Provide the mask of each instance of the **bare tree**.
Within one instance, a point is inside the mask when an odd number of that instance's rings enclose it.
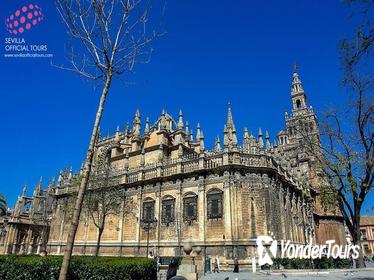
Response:
[[[88,215],[92,222],[98,230],[98,235],[94,255],[98,256],[100,248],[101,239],[106,223],[107,218],[113,215],[119,215],[122,206],[123,214],[131,214],[134,207],[132,200],[124,196],[124,189],[118,186],[118,181],[112,176],[111,171],[112,170],[109,162],[107,158],[100,155],[93,165],[92,173],[90,177],[88,189],[85,195],[83,208]]]
[[[360,245],[361,241],[360,224],[362,207],[369,193],[373,189],[374,171],[374,78],[372,68],[373,63],[374,28],[370,20],[373,16],[365,17],[372,14],[374,1],[348,1],[362,8],[360,16],[365,15],[355,33],[355,37],[350,40],[344,39],[341,45],[341,60],[344,72],[343,84],[349,92],[349,102],[344,111],[332,110],[324,114],[323,120],[319,124],[322,144],[305,131],[299,131],[303,136],[306,150],[315,160],[320,169],[321,196],[325,205],[338,206],[351,235],[354,244]],[[358,266],[363,267],[363,257],[360,253]]]
[[[61,66],[61,68],[75,72],[84,77],[101,83],[103,86],[83,170],[82,179],[79,189],[69,232],[59,279],[64,280],[66,279],[82,206],[84,194],[88,184],[94,150],[94,146],[106,99],[113,79],[131,71],[137,62],[147,62],[151,51],[150,43],[161,34],[155,29],[148,30],[152,1],[146,0],[55,0],[56,6],[71,39],[72,44],[68,53],[71,68]]]

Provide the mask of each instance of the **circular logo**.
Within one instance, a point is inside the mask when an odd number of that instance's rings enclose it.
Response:
[[[30,5],[25,5],[18,9],[7,17],[5,21],[6,27],[9,33],[14,35],[21,34],[29,30],[42,21],[44,19],[41,7],[35,4],[28,4]]]

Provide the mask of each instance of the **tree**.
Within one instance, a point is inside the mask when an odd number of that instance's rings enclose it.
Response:
[[[116,215],[121,211],[121,206],[124,214],[131,214],[134,207],[131,199],[125,197],[124,189],[119,187],[116,179],[112,176],[111,171],[112,170],[107,156],[107,152],[100,154],[94,164],[87,192],[85,195],[83,208],[95,226],[98,230],[98,235],[94,255],[98,256],[100,248],[101,239],[105,226],[107,218],[112,215]]]
[[[321,144],[310,137],[303,130],[306,150],[314,158],[321,168],[321,192],[325,199],[324,204],[334,203],[338,206],[351,235],[354,244],[359,246],[361,240],[360,225],[362,206],[369,193],[373,188],[374,170],[374,97],[373,91],[374,87],[373,65],[374,27],[371,20],[374,1],[348,1],[353,5],[358,5],[360,11],[361,23],[356,30],[353,39],[344,39],[340,45],[341,62],[344,73],[343,85],[349,92],[349,103],[343,112],[335,109],[325,113],[323,120],[320,124]],[[360,253],[358,266],[363,267],[363,257]]]
[[[101,95],[85,160],[81,183],[79,188],[69,232],[59,279],[64,280],[66,279],[73,248],[75,236],[78,226],[84,196],[88,183],[94,151],[94,144],[97,137],[106,99],[113,79],[131,71],[137,62],[148,62],[151,50],[150,43],[161,34],[155,29],[147,29],[151,7],[151,1],[137,0],[55,0],[56,6],[72,42],[68,55],[71,68],[60,66],[62,68],[76,73],[85,78],[98,82],[102,85]]]
[[[6,215],[7,211],[7,204],[4,196],[0,194],[0,216]]]

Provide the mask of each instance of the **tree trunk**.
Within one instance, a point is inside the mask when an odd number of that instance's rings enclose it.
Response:
[[[366,265],[364,265],[363,254],[361,246],[361,241],[360,222],[360,217],[359,213],[358,216],[356,213],[356,217],[354,221],[353,222],[353,228],[354,232],[352,235],[354,245],[358,245],[360,247],[359,252],[359,256],[356,263],[357,268],[362,268]]]
[[[98,236],[96,244],[95,253],[94,251],[94,256],[97,257],[99,253],[100,248],[100,244],[102,235],[104,229],[105,228],[101,227],[100,226]]]
[[[74,241],[79,222],[80,215],[84,196],[88,183],[89,176],[91,171],[92,159],[93,159],[95,142],[98,134],[98,130],[104,108],[105,101],[111,84],[112,78],[112,73],[110,69],[104,85],[101,96],[97,111],[95,120],[85,161],[81,184],[79,188],[72,219],[67,240],[64,256],[59,276],[59,280],[66,280],[74,244]]]

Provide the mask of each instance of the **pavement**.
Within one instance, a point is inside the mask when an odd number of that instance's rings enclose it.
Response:
[[[235,280],[264,279],[301,279],[305,280],[324,279],[338,280],[339,279],[365,280],[374,280],[374,270],[356,271],[357,270],[350,272],[337,272],[323,271],[312,273],[298,273],[284,272],[283,274],[277,273],[272,274],[268,275],[264,273],[256,273],[256,274],[249,272],[231,273],[233,272],[210,273],[199,279],[204,280]]]
[[[259,271],[255,273],[247,271],[243,271],[239,273],[228,272],[214,273],[208,273],[200,278],[198,279],[201,280],[254,280],[258,279],[262,280],[271,279],[283,279],[297,280],[295,279],[312,280],[322,279],[335,280],[341,279],[343,280],[347,279],[352,280],[374,280],[374,263],[369,263],[365,269],[351,269],[329,270],[300,270],[266,271]],[[158,280],[166,280],[166,271],[163,271],[158,274]]]

